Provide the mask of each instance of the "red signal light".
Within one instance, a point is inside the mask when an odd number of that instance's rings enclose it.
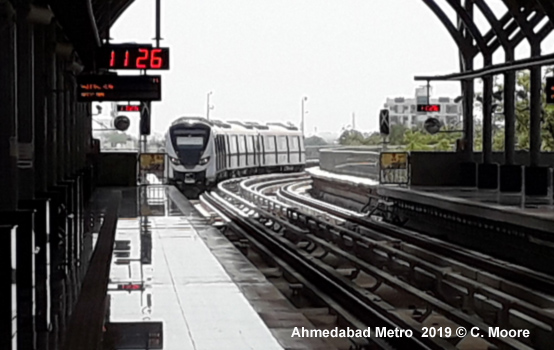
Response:
[[[417,111],[420,112],[440,112],[440,105],[434,104],[436,105],[417,105]]]
[[[118,289],[123,290],[128,290],[130,291],[135,290],[139,290],[143,287],[142,286],[141,284],[120,284],[119,286],[118,284]]]
[[[120,112],[140,112],[140,106],[138,105],[118,105],[117,107],[117,111]]]

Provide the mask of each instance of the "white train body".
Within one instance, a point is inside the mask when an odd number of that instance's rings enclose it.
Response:
[[[303,135],[297,128],[279,123],[264,125],[248,123],[209,121],[203,118],[193,117],[182,117],[173,122],[166,135],[166,149],[169,160],[169,181],[181,188],[199,193],[215,184],[221,180],[232,177],[275,172],[300,171],[304,169],[305,163],[305,153]]]

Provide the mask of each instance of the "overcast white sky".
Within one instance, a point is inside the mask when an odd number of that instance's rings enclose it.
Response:
[[[162,101],[153,103],[153,130],[160,133],[165,132],[171,121],[180,116],[206,116],[206,94],[212,90],[211,102],[216,108],[210,113],[213,118],[226,120],[287,121],[299,124],[301,113],[301,97],[308,96],[306,131],[338,131],[350,122],[352,113],[356,114],[358,130],[376,130],[378,126],[378,112],[387,97],[412,96],[419,83],[413,80],[414,75],[443,74],[459,71],[457,48],[446,30],[422,0],[166,0],[162,4],[162,45],[171,48],[171,70],[162,74]],[[152,42],[155,32],[154,0],[136,0],[111,29],[112,42]],[[434,95],[457,97],[460,90],[458,83],[434,83]],[[504,11],[500,0],[487,0],[498,14]],[[528,46],[521,45],[518,56],[527,57]]]

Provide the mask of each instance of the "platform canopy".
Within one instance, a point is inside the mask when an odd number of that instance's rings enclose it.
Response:
[[[73,45],[80,58],[89,69],[93,66],[95,51],[101,46],[101,39],[107,39],[109,34],[109,29],[127,8],[132,4],[134,0],[47,0],[40,3],[50,6],[65,35]]]

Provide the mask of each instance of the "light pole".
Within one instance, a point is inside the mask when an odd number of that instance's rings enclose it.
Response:
[[[210,91],[207,95],[207,120],[210,120],[210,110],[211,110],[215,107],[210,105],[210,96],[212,95],[212,91]]]
[[[307,101],[307,97],[304,96],[302,99],[301,104],[301,130],[303,135],[304,135],[305,127],[305,114],[308,112],[306,111],[305,110],[305,102]]]

